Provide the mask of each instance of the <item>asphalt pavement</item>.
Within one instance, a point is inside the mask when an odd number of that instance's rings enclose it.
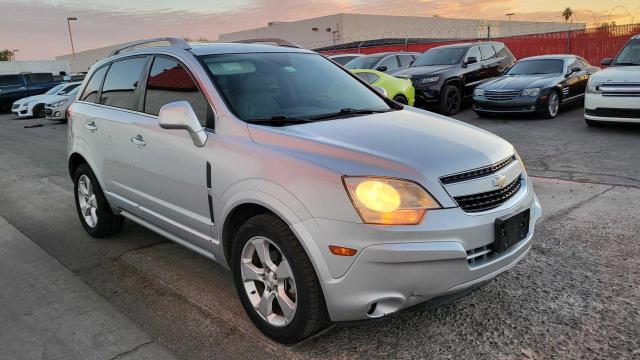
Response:
[[[512,142],[522,156],[545,212],[537,227],[532,250],[519,265],[463,299],[436,310],[410,309],[382,321],[358,327],[334,327],[305,342],[287,347],[270,342],[251,325],[237,299],[230,274],[216,264],[130,222],[117,237],[97,240],[83,232],[73,206],[72,185],[66,169],[66,125],[40,120],[17,120],[8,115],[0,115],[0,215],[158,342],[182,359],[234,358],[522,358],[639,358],[640,350],[640,250],[640,128],[636,126],[616,126],[599,129],[588,128],[583,122],[581,109],[573,107],[551,121],[523,117],[480,119],[468,109],[456,118],[493,132]],[[42,123],[43,127],[23,128],[32,123]]]

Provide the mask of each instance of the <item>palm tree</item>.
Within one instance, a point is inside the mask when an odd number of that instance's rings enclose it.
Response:
[[[570,7],[566,7],[562,13],[562,16],[565,20],[565,22],[568,22],[570,18],[571,18],[574,13],[572,9]]]

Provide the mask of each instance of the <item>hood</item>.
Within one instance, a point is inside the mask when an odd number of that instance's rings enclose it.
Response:
[[[413,78],[420,77],[424,75],[428,75],[445,71],[455,67],[455,65],[433,65],[431,66],[412,66],[400,69],[392,73],[393,76],[407,76]]]
[[[548,74],[546,75],[526,75],[504,76],[491,80],[480,85],[480,87],[486,90],[521,90],[525,88],[539,87],[542,88],[555,84],[563,79],[562,75],[554,74]]]
[[[69,96],[59,95],[48,95],[46,100],[45,103],[47,104],[51,104],[60,101],[69,99]]]
[[[640,83],[640,66],[613,66],[597,72],[590,76],[590,80],[598,83],[615,82],[623,83],[625,82],[636,83]]]
[[[258,143],[309,161],[330,169],[342,175],[362,175],[387,176],[408,179],[420,182],[430,191],[444,191],[439,182],[439,177],[488,165],[499,161],[513,154],[513,146],[504,140],[488,132],[459,121],[418,109],[413,108],[404,110],[283,127],[273,127],[250,125],[249,130],[252,138]]]
[[[16,101],[13,103],[22,104],[33,101],[37,101],[43,103],[50,103],[56,101],[55,99],[59,99],[62,97],[59,95],[37,95],[33,96],[27,97]]]

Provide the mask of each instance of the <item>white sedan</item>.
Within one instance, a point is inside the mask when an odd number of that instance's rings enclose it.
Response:
[[[79,86],[82,82],[72,82],[70,83],[65,83],[57,85],[45,93],[44,94],[32,96],[21,99],[14,102],[12,108],[12,112],[16,117],[21,118],[34,117],[39,118],[45,116],[45,104],[54,102],[60,100],[62,96],[67,96],[71,91]]]

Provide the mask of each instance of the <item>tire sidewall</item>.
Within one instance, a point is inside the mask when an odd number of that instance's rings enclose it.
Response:
[[[442,93],[440,108],[442,114],[447,115],[454,115],[458,113],[461,109],[462,105],[462,95],[460,91],[456,86],[452,85],[446,85]],[[459,99],[457,108],[452,111],[449,110],[447,104],[447,99],[450,92],[456,91]]]
[[[105,226],[105,222],[110,221],[110,210],[99,183],[88,165],[82,164],[77,169],[74,176],[74,194],[76,209],[81,223],[86,232],[93,236],[98,237],[105,236],[102,234]],[[87,224],[82,214],[79,203],[78,186],[79,180],[82,175],[86,175],[90,179],[93,191],[96,197],[97,209],[97,221],[96,226],[92,227]]]
[[[236,234],[233,245],[231,266],[236,290],[244,308],[254,324],[264,333],[278,342],[288,343],[297,338],[304,330],[309,317],[308,309],[310,302],[308,291],[304,279],[304,275],[301,270],[303,266],[297,256],[294,255],[285,234],[269,226],[263,217],[259,216],[249,220]],[[242,279],[240,270],[242,250],[247,242],[255,236],[263,236],[275,243],[289,263],[296,283],[296,311],[292,322],[282,327],[275,327],[266,322],[253,307],[246,293]]]
[[[560,111],[560,107],[562,104],[562,100],[557,90],[552,90],[549,96],[545,105],[545,109],[543,110],[543,114],[544,118],[549,119],[551,119],[556,118]],[[554,115],[551,114],[549,110],[549,103],[551,100],[551,94],[552,94],[555,93],[558,98],[559,103],[559,107],[557,113]]]

